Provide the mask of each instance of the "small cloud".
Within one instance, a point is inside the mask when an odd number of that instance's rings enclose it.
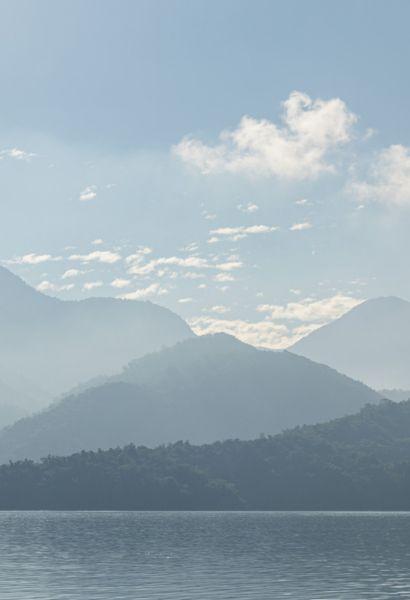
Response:
[[[168,293],[166,289],[162,288],[158,283],[153,283],[145,288],[141,288],[129,293],[119,296],[119,298],[126,300],[141,300],[145,299],[149,297],[158,295],[160,296]]]
[[[57,285],[47,280],[43,280],[41,283],[36,286],[36,289],[41,292],[57,292],[68,291],[74,288],[74,284]]]
[[[69,260],[74,261],[79,261],[84,263],[93,262],[98,262],[108,264],[113,264],[122,259],[121,255],[116,252],[108,251],[95,251],[88,254],[83,255],[79,254],[74,254],[69,256]]]
[[[220,237],[225,237],[231,241],[237,241],[245,238],[250,235],[254,235],[270,233],[278,230],[278,226],[256,225],[250,226],[226,227],[221,227],[210,231],[210,234],[215,237],[211,237],[208,243],[213,243],[219,240]]]
[[[65,271],[61,277],[61,279],[65,279],[72,278],[76,277],[85,273],[85,271],[82,271],[78,269],[69,269]]]
[[[295,204],[299,206],[303,206],[309,204],[309,202],[307,198],[302,198],[295,201]]]
[[[88,282],[84,283],[83,288],[84,291],[88,291],[99,288],[103,286],[103,282],[101,281],[96,281],[92,282]]]
[[[90,185],[86,187],[80,192],[79,199],[79,200],[84,202],[94,200],[97,196],[97,186],[95,185]]]
[[[101,245],[104,243],[103,239],[99,238],[94,240],[91,243],[91,244],[96,246]]]
[[[223,272],[219,273],[214,276],[214,281],[221,283],[231,282],[235,280],[235,279],[231,274]]]
[[[249,203],[245,205],[241,204],[237,205],[237,209],[242,212],[250,214],[257,212],[259,210],[259,206],[254,203]]]
[[[193,298],[191,297],[186,297],[178,300],[178,303],[184,304],[193,302]]]
[[[110,284],[112,287],[121,289],[122,288],[129,286],[131,282],[131,280],[118,278],[116,279],[114,279]]]
[[[203,309],[205,313],[206,312],[209,312],[217,314],[225,314],[229,312],[230,312],[231,309],[228,307],[224,305],[215,305],[211,307]]]
[[[0,157],[6,157],[17,160],[22,160],[28,162],[34,157],[36,156],[36,154],[27,152],[27,151],[21,149],[15,148],[10,148],[12,149],[7,149],[0,152]]]
[[[307,230],[311,228],[312,228],[312,224],[310,222],[306,221],[307,222],[302,222],[293,224],[289,229],[291,230],[289,231],[300,231]]]
[[[62,257],[58,256],[55,257],[49,254],[40,254],[30,253],[28,254],[5,261],[7,265],[8,264],[34,265],[43,264],[41,263],[58,261],[62,260]]]

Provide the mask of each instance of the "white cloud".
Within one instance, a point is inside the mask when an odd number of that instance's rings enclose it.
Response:
[[[94,200],[97,196],[97,186],[95,185],[90,185],[86,187],[80,192],[79,199],[81,201],[89,201]]]
[[[40,254],[30,253],[28,254],[5,261],[8,265],[9,264],[34,265],[43,264],[41,263],[59,261],[63,258],[58,256],[54,257],[49,254]]]
[[[243,320],[231,320],[203,316],[190,319],[188,322],[194,332],[198,335],[211,334],[220,332],[224,332],[230,334],[247,343],[257,346],[272,348],[284,348],[289,345],[288,328],[282,324],[277,324],[267,321],[251,322]]]
[[[242,212],[250,214],[257,212],[259,210],[259,206],[254,203],[248,203],[247,205],[243,205],[241,204],[237,205],[238,210],[239,210]]]
[[[103,239],[99,238],[95,239],[90,243],[93,245],[102,245],[104,243]]]
[[[221,273],[217,273],[213,278],[215,282],[222,283],[231,282],[235,280],[235,279],[230,273],[222,272]]]
[[[230,271],[242,268],[243,264],[241,261],[235,260],[231,260],[233,261],[229,261],[217,264],[216,268],[221,271]]]
[[[84,283],[83,288],[84,291],[88,291],[99,288],[103,286],[103,282],[101,281],[96,281],[92,282],[88,282]]]
[[[392,145],[379,153],[374,164],[370,169],[369,176],[367,181],[355,180],[348,187],[348,191],[354,195],[359,202],[372,201],[381,203],[389,206],[404,207],[410,206],[410,149],[402,145]]]
[[[69,256],[69,260],[74,261],[79,261],[84,263],[93,262],[98,262],[108,264],[113,264],[121,260],[121,255],[116,252],[108,251],[95,251],[84,255],[78,254],[74,254]]]
[[[127,279],[117,278],[110,283],[110,284],[112,287],[121,289],[130,285],[131,281]]]
[[[219,241],[219,237],[224,237],[232,241],[238,241],[245,238],[249,235],[254,235],[270,233],[278,230],[278,226],[256,225],[250,226],[226,227],[217,228],[210,231],[211,237],[208,241],[208,243],[213,243]]]
[[[23,160],[29,162],[32,158],[36,156],[36,154],[27,152],[27,151],[17,148],[10,148],[12,149],[7,149],[0,152],[0,157],[5,157],[3,156],[17,160]]]
[[[85,271],[82,271],[78,269],[69,269],[65,271],[61,277],[61,279],[65,279],[72,278],[76,277],[85,273]]]
[[[215,146],[208,146],[196,138],[185,137],[172,151],[185,162],[197,168],[204,174],[223,172],[242,173],[258,176],[271,176],[296,180],[311,179],[322,173],[335,171],[334,164],[329,160],[333,151],[352,139],[352,128],[357,118],[340,98],[335,98],[327,101],[320,99],[313,100],[305,94],[295,90],[283,104],[284,109],[281,127],[266,119],[259,120],[244,115],[235,131],[223,131],[220,135],[220,143]]]
[[[174,266],[182,268],[197,269],[211,268],[207,261],[203,258],[195,256],[181,257],[171,256],[173,257],[163,257],[149,261],[149,263],[141,264],[139,260],[136,264],[132,263],[127,273],[142,276],[150,274],[156,271],[158,267],[165,267]]]
[[[302,198],[295,201],[295,203],[296,205],[301,206],[309,204],[309,203],[308,199],[304,198]]]
[[[211,307],[203,309],[204,312],[211,312],[217,314],[225,314],[229,312],[230,312],[231,309],[228,307],[224,305],[215,305]]]
[[[141,288],[132,292],[119,296],[119,298],[126,300],[141,300],[152,296],[159,295],[163,295],[168,293],[166,289],[162,288],[158,283],[153,283],[145,288]]]
[[[60,286],[53,283],[47,280],[43,280],[41,283],[36,286],[36,289],[41,292],[55,292],[68,291],[74,288],[74,284],[67,284]]]
[[[183,298],[180,298],[178,301],[178,303],[184,304],[193,302],[193,298],[191,297],[187,297]]]
[[[312,228],[312,224],[310,222],[306,221],[305,222],[295,223],[289,228],[291,232],[292,231],[301,231],[306,230]]]
[[[318,300],[310,298],[303,299],[298,302],[291,302],[284,305],[278,305],[264,304],[257,307],[258,312],[269,313],[269,318],[273,320],[285,320],[307,322],[318,322],[322,324],[339,317],[346,312],[362,302],[362,300],[341,294],[337,294],[331,297]]]

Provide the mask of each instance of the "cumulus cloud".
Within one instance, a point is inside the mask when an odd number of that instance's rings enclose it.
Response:
[[[193,298],[191,297],[184,297],[186,298],[182,298],[178,299],[178,303],[183,304],[189,303],[193,302]]]
[[[153,259],[146,263],[141,263],[141,259],[133,262],[131,260],[131,265],[128,270],[129,274],[144,276],[155,272],[160,267],[176,267],[192,269],[202,269],[210,267],[206,259],[196,256],[182,257],[173,256],[169,257],[162,257],[155,259]]]
[[[317,99],[313,100],[306,94],[295,90],[283,104],[282,124],[278,125],[266,119],[259,120],[248,116],[242,118],[237,128],[231,131],[226,130],[221,133],[219,144],[210,147],[197,139],[187,136],[173,148],[173,152],[185,162],[197,168],[204,174],[227,172],[249,174],[253,176],[271,176],[293,180],[312,179],[325,172],[335,172],[335,167],[331,159],[334,151],[351,140],[353,126],[358,119],[340,98],[328,100]]]
[[[333,296],[319,300],[308,298],[303,299],[298,302],[291,302],[284,305],[263,304],[257,307],[258,312],[265,313],[269,313],[269,318],[273,320],[285,320],[307,322],[318,322],[323,324],[339,317],[346,312],[362,302],[362,300],[341,294],[337,294]]]
[[[36,155],[35,153],[31,153],[21,149],[17,148],[13,148],[4,150],[0,152],[0,158],[6,157],[9,158],[17,160],[22,160],[28,162],[32,159],[31,158],[35,157]]]
[[[84,283],[83,288],[84,291],[91,291],[91,290],[99,288],[103,286],[103,282],[101,281],[94,281],[92,282],[88,282]]]
[[[210,231],[211,238],[208,241],[208,243],[215,243],[221,238],[225,238],[231,241],[238,241],[247,237],[250,235],[254,235],[270,233],[278,230],[278,226],[256,225],[250,226],[226,227],[217,228]]]
[[[289,332],[287,326],[283,324],[277,324],[267,321],[252,322],[238,319],[222,319],[209,316],[199,316],[187,321],[196,335],[211,334],[221,332],[227,333],[236,337],[242,341],[257,346],[271,348],[286,348],[289,344]]]
[[[57,292],[68,291],[74,288],[74,284],[72,284],[58,285],[47,280],[43,280],[41,283],[36,286],[36,289],[41,292]]]
[[[158,283],[154,283],[144,288],[141,288],[118,297],[125,300],[142,300],[152,296],[160,295],[158,296],[164,295],[168,293],[166,289],[161,287]]]
[[[237,209],[242,212],[250,214],[257,212],[259,210],[259,206],[257,204],[253,203],[249,203],[245,205],[241,204],[237,205]]]
[[[40,254],[30,253],[25,255],[21,256],[5,261],[7,265],[8,264],[34,265],[42,264],[42,263],[62,260],[62,257],[58,256],[53,256],[49,254]]]
[[[78,269],[69,269],[65,271],[61,277],[63,279],[73,278],[76,277],[85,273],[86,272]]]
[[[79,200],[84,202],[94,200],[97,196],[97,186],[95,185],[90,185],[86,187],[80,192],[79,199]]]
[[[305,222],[295,223],[289,228],[291,232],[292,231],[301,231],[306,230],[312,228],[312,224],[310,222],[306,221]]]
[[[117,262],[122,258],[120,254],[116,252],[110,251],[94,251],[87,254],[74,254],[69,256],[69,260],[74,261],[79,261],[83,263],[96,262],[108,264],[113,264]]]
[[[367,180],[355,180],[348,186],[348,190],[360,202],[372,201],[390,206],[399,207],[406,207],[410,206],[410,149],[402,145],[393,145],[379,152],[374,163],[369,172]]]
[[[121,289],[122,288],[129,286],[131,282],[129,279],[115,278],[110,284],[112,287]]]
[[[103,239],[99,238],[95,239],[90,243],[93,245],[102,245],[104,243]]]
[[[209,312],[217,314],[225,314],[231,311],[230,307],[223,305],[215,305],[213,306],[208,308],[204,308],[203,311],[205,312]]]

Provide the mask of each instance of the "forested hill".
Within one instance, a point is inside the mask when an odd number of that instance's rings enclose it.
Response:
[[[210,509],[393,510],[410,509],[410,401],[398,403],[387,401],[377,406],[367,406],[360,413],[324,424],[297,428],[279,435],[248,441],[233,440],[195,447],[183,442],[151,449],[130,445],[122,449],[80,453],[64,458],[48,458],[38,463],[22,461],[0,467],[0,509]]]

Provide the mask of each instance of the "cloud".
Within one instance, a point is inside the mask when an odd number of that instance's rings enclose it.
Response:
[[[257,212],[259,210],[259,206],[254,203],[248,203],[247,205],[243,205],[241,204],[237,205],[237,209],[242,212],[250,214]]]
[[[244,320],[231,320],[202,316],[189,319],[188,322],[194,332],[198,335],[211,334],[220,332],[224,332],[230,334],[247,343],[257,346],[271,348],[284,348],[289,345],[288,328],[282,324],[277,324],[267,321],[252,322]]]
[[[112,287],[121,289],[130,285],[131,281],[127,279],[115,278],[110,284]]]
[[[206,259],[197,256],[181,257],[173,256],[171,257],[163,257],[151,260],[147,263],[141,265],[141,259],[138,259],[134,264],[131,260],[131,265],[128,271],[129,274],[139,275],[142,276],[150,274],[156,271],[160,267],[167,267],[171,266],[192,269],[200,269],[211,268]],[[127,261],[131,257],[127,257]]]
[[[65,271],[61,277],[61,279],[64,279],[73,278],[86,273],[85,272],[78,269],[69,269]]]
[[[402,145],[393,145],[381,151],[377,156],[376,160],[370,170],[367,180],[355,180],[348,187],[348,192],[352,193],[359,202],[377,202],[388,206],[399,207],[406,207],[410,206],[410,149]]]
[[[230,307],[228,307],[224,305],[215,305],[213,306],[208,308],[204,308],[203,311],[206,312],[211,312],[217,314],[225,314],[231,311]]]
[[[94,251],[88,254],[74,254],[69,256],[69,260],[74,261],[79,261],[84,263],[93,262],[98,262],[108,264],[113,264],[122,259],[121,255],[116,252],[108,251]]]
[[[97,186],[95,185],[90,185],[86,187],[80,192],[79,199],[79,200],[84,202],[94,200],[97,196]]]
[[[88,282],[84,283],[83,288],[84,291],[91,291],[91,290],[99,288],[103,286],[103,282],[101,281],[94,281],[92,282]]]
[[[307,198],[302,198],[295,201],[295,205],[301,206],[309,204],[309,202]]]
[[[90,243],[93,245],[102,245],[104,243],[103,239],[99,238],[95,239]]]
[[[30,253],[25,255],[21,256],[5,261],[7,265],[8,264],[34,265],[43,264],[41,263],[58,261],[62,260],[62,257],[58,256],[55,257],[49,254],[40,254]]]
[[[313,227],[311,223],[307,221],[303,222],[297,223],[295,223],[289,228],[291,232],[292,231],[301,231],[309,229]]]
[[[12,149],[7,149],[0,152],[0,158],[5,157],[6,157],[17,160],[22,160],[28,162],[34,157],[36,156],[36,154],[27,152],[27,151],[21,149],[15,148],[10,148]]]
[[[145,288],[141,288],[132,292],[119,296],[119,298],[126,300],[141,300],[152,296],[159,295],[163,295],[168,293],[166,289],[162,288],[158,283],[153,283]]]
[[[74,288],[74,284],[57,285],[47,280],[43,280],[41,283],[36,286],[36,289],[41,292],[55,292],[68,291]]]
[[[221,271],[230,271],[242,268],[243,264],[241,261],[237,260],[234,260],[225,262],[216,265],[216,268]]]
[[[193,298],[191,297],[187,297],[183,298],[180,298],[178,301],[178,303],[184,304],[193,302]]]
[[[337,294],[333,296],[319,300],[308,298],[303,299],[298,302],[291,302],[284,305],[280,305],[264,304],[257,307],[257,312],[269,313],[269,318],[273,320],[285,320],[307,322],[318,322],[323,324],[339,317],[362,302],[363,300],[341,294]]]
[[[230,273],[222,272],[216,274],[213,279],[217,282],[219,283],[223,283],[235,281],[235,279]]]
[[[204,174],[227,172],[248,174],[254,176],[270,176],[292,180],[312,179],[323,173],[335,171],[335,165],[330,161],[332,152],[352,139],[352,128],[358,119],[340,98],[335,98],[327,101],[320,99],[313,100],[306,94],[294,91],[283,104],[282,124],[278,125],[266,119],[258,120],[247,115],[242,118],[237,128],[232,131],[221,131],[219,145],[209,146],[194,138],[186,137],[173,148],[173,153],[183,161],[197,168]]]
[[[251,226],[225,227],[216,228],[210,231],[211,238],[208,241],[208,243],[214,243],[218,241],[220,237],[224,237],[232,241],[237,241],[245,238],[251,235],[255,235],[269,233],[279,230],[277,226],[257,225],[253,225]]]

